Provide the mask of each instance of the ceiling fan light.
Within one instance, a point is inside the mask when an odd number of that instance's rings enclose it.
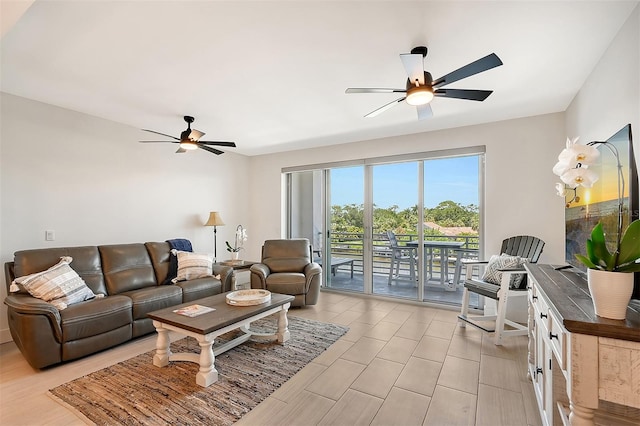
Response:
[[[419,87],[408,88],[407,93],[406,102],[411,105],[416,106],[428,104],[432,100],[434,96],[432,88],[428,86],[421,86]]]
[[[193,141],[189,140],[184,140],[179,143],[180,148],[187,150],[194,150],[198,148],[198,144]]]

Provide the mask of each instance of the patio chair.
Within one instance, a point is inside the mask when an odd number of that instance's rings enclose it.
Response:
[[[395,279],[399,279],[400,265],[402,263],[409,263],[409,279],[415,283],[416,279],[416,264],[417,250],[415,247],[399,246],[395,233],[389,230],[387,232],[391,254],[388,284],[391,285],[394,278],[393,271],[395,267]]]
[[[495,332],[494,343],[501,346],[503,337],[522,335],[528,334],[528,327],[505,318],[508,301],[517,298],[527,298],[526,272],[522,266],[524,262],[537,263],[546,243],[535,236],[516,236],[503,240],[500,255],[493,255],[489,262],[466,262],[467,269],[465,278],[461,312],[459,316],[460,326],[464,328],[468,324],[488,332]],[[496,315],[468,316],[470,291],[497,301],[497,310]],[[480,265],[486,265],[484,274],[478,279],[473,278],[473,270]],[[495,329],[489,329],[478,323],[479,322],[495,321]],[[505,329],[505,325],[509,325],[510,329]]]

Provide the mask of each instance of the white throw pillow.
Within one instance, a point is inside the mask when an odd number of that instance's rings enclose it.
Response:
[[[45,271],[40,272],[25,276],[16,278],[12,283],[10,289],[11,292],[19,291],[21,286],[29,292],[32,296],[54,305],[57,309],[61,310],[65,309],[68,305],[95,298],[96,296],[83,280],[69,265],[73,259],[69,256],[63,256],[58,263]]]
[[[180,251],[173,249],[172,253],[177,256],[178,264],[177,276],[171,281],[175,282],[212,276],[213,257],[207,254],[202,254]]]
[[[498,285],[501,285],[502,276],[502,272],[498,271],[501,269],[512,269],[521,267],[528,259],[517,256],[512,256],[506,254],[492,255],[490,259],[481,280]],[[525,274],[512,274],[509,285],[510,289],[515,289],[519,288]]]

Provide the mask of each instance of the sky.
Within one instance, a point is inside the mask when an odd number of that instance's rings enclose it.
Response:
[[[430,208],[435,207],[442,201],[451,200],[463,205],[474,204],[478,205],[479,177],[477,156],[425,160],[425,207]],[[396,204],[402,210],[417,204],[418,177],[418,162],[409,162],[373,166],[373,200],[376,207],[386,208]],[[362,204],[364,200],[364,166],[336,168],[331,170],[331,200],[332,205]]]

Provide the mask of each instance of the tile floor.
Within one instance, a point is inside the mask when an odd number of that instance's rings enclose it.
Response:
[[[317,305],[290,311],[290,315],[345,325],[350,328],[349,332],[237,423],[241,425],[506,425],[540,425],[540,421],[531,383],[526,376],[527,337],[508,338],[503,346],[495,346],[489,335],[471,327],[461,328],[457,323],[456,312],[385,300],[370,299],[357,296],[323,292]]]
[[[345,335],[237,423],[241,425],[450,425],[540,425],[531,383],[526,378],[527,337],[506,339],[505,346],[496,347],[489,336],[473,328],[460,328],[456,321],[457,312],[392,301],[335,293],[323,292],[317,305],[289,311],[292,315],[345,325],[351,329]],[[155,334],[67,364],[37,372],[30,367],[12,342],[0,345],[0,425],[80,425],[84,423],[70,411],[47,396],[47,390],[63,383],[155,348]]]

